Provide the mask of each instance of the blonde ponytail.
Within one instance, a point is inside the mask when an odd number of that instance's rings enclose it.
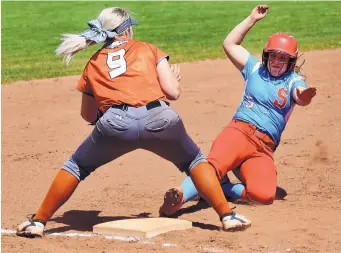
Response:
[[[59,45],[55,51],[57,56],[58,55],[63,55],[66,63],[66,65],[68,65],[73,57],[75,53],[76,53],[88,47],[88,46],[94,44],[92,43],[87,41],[85,37],[78,34],[62,34],[62,39],[60,40],[64,41]]]
[[[139,23],[137,21],[129,16],[129,10],[117,7],[103,9],[97,19],[92,20],[88,22],[90,28],[78,34],[62,34],[62,42],[55,51],[56,55],[63,55],[67,66],[75,54],[91,45],[96,44],[102,43],[109,39],[115,39],[116,36],[120,36],[132,25],[136,25]]]

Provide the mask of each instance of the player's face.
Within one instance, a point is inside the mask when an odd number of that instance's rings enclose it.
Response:
[[[268,65],[268,69],[272,76],[281,76],[286,71],[290,58],[290,57],[288,54],[279,52],[270,52],[269,54]]]

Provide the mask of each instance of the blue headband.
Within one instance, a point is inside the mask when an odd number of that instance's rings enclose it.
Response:
[[[132,25],[138,25],[138,21],[130,17],[126,20],[115,29],[113,31],[117,33],[118,34],[120,34],[121,33]]]
[[[92,20],[87,23],[88,24],[90,28],[87,30],[83,32],[79,33],[79,35],[83,36],[88,40],[96,42],[97,44],[101,43],[105,41],[109,38],[113,38],[124,31],[132,25],[138,25],[138,21],[130,17],[127,19],[121,24],[116,28],[113,30],[106,30],[102,29],[102,26],[99,20],[97,19]]]

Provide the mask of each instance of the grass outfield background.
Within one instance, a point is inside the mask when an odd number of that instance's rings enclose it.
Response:
[[[2,45],[1,49],[2,59],[1,79],[2,83],[9,83],[19,80],[24,80],[81,74],[82,69],[93,52],[97,50],[100,46],[94,46],[77,54],[75,58],[67,68],[60,57],[56,57],[54,51],[60,42],[60,33],[78,33],[88,28],[86,22],[97,17],[103,8],[117,6],[128,8],[136,15],[132,15],[139,20],[140,26],[134,27],[135,39],[149,42],[156,45],[171,55],[171,62],[185,62],[197,60],[220,58],[225,57],[221,45],[228,32],[248,15],[257,2],[92,2],[76,2],[2,2]],[[301,51],[341,47],[341,2],[266,2],[271,8],[268,16],[250,31],[243,44],[252,53],[260,53],[270,33],[281,31],[292,33],[298,40]]]

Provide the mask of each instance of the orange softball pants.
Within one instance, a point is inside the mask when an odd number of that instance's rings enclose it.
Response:
[[[246,194],[249,199],[264,204],[271,204],[275,198],[277,183],[277,169],[273,160],[273,152],[275,148],[274,141],[266,134],[260,131],[252,124],[237,120],[232,120],[217,137],[212,145],[210,152],[207,159],[214,167],[220,180],[230,171],[240,166],[240,179],[245,185]]]

